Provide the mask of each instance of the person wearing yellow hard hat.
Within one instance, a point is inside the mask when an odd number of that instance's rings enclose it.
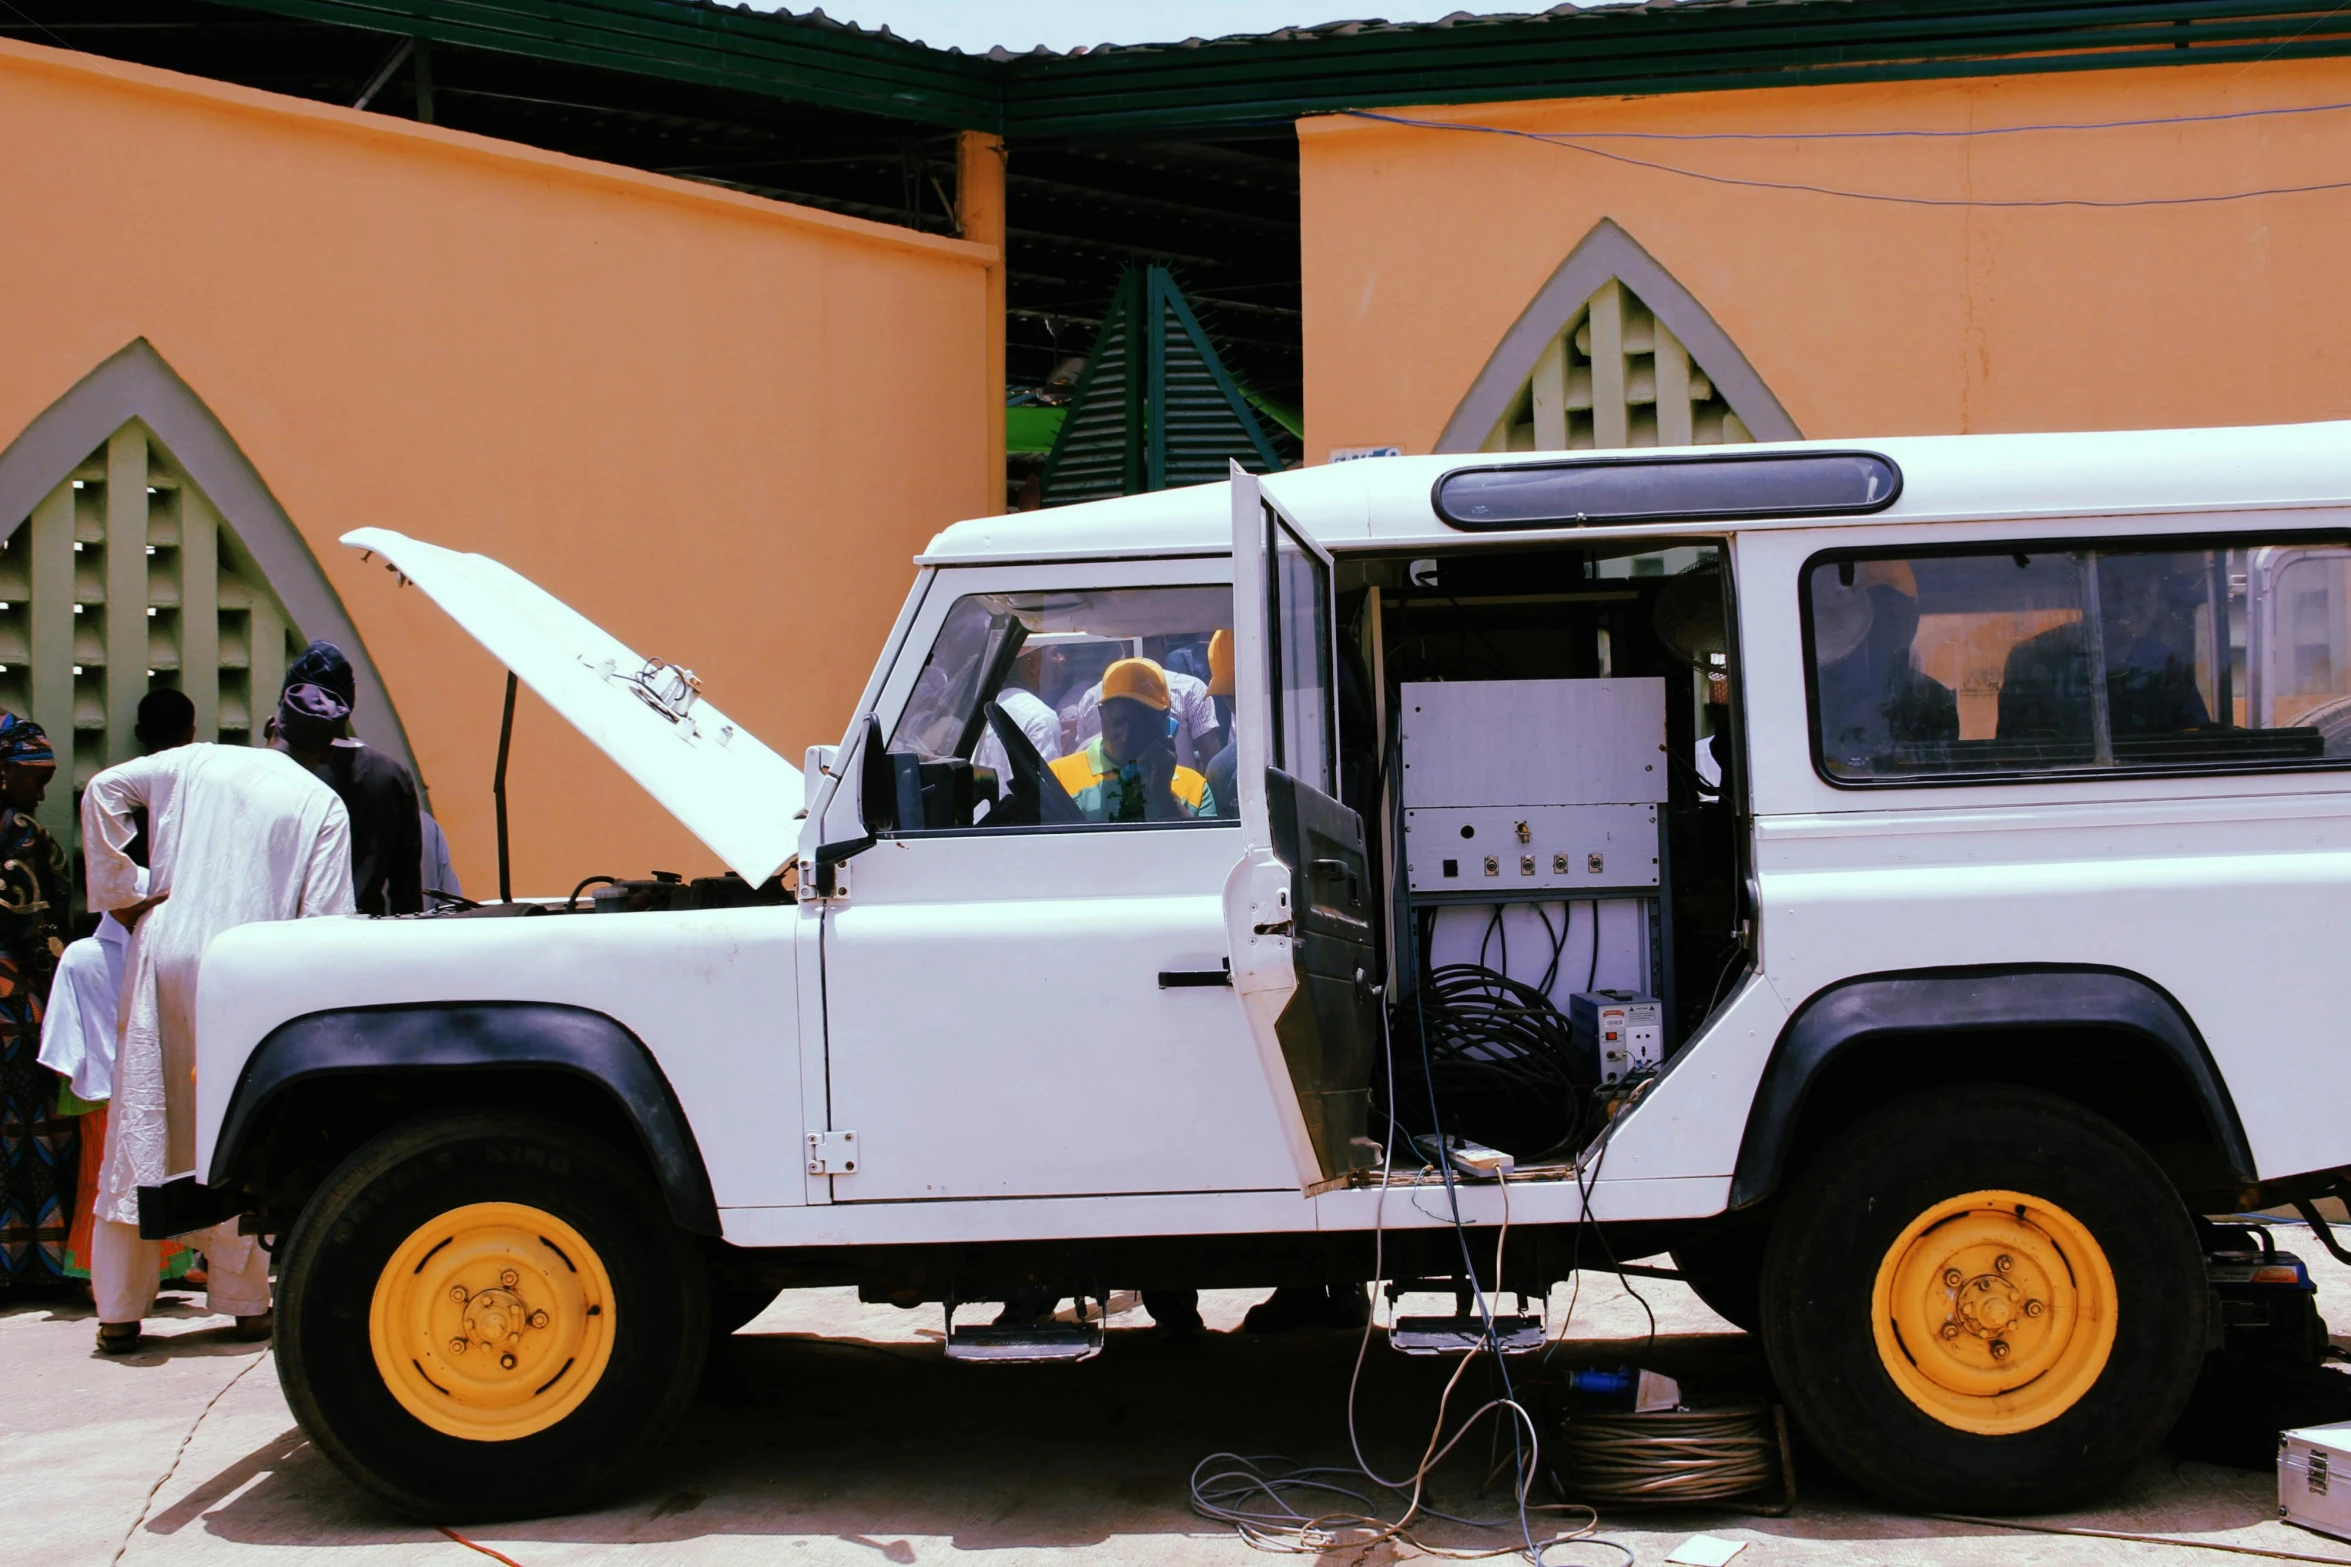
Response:
[[[1234,666],[1231,630],[1219,629],[1212,635],[1208,648],[1210,675],[1207,689],[1219,719],[1218,744],[1203,769],[1217,816],[1230,818],[1238,816],[1237,747],[1234,742]]]
[[[1198,664],[1199,652],[1196,646],[1178,645],[1161,658],[1154,658],[1168,687],[1176,761],[1183,766],[1202,767],[1222,743],[1217,734],[1220,719],[1207,682],[1178,665],[1182,663]],[[1081,746],[1100,732],[1099,706],[1106,692],[1098,681],[1081,695],[1071,715],[1071,746]]]
[[[1920,624],[1919,585],[1912,564],[1904,559],[1842,563],[1813,571],[1813,635],[1823,755],[1831,764],[1866,773],[1886,766],[1900,771],[1921,761],[1920,751],[1959,739],[1957,694],[1918,668],[1914,644]]]
[[[1053,761],[1051,770],[1089,822],[1175,821],[1216,814],[1206,780],[1197,770],[1177,764],[1174,742],[1175,723],[1168,680],[1157,662],[1132,656],[1110,664],[1101,681],[1100,732],[1077,751]]]

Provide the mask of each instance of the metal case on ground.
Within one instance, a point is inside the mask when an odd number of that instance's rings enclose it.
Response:
[[[2280,1432],[2277,1467],[2280,1517],[2291,1523],[2338,1538],[2351,1540],[2351,1423],[2340,1423]]]

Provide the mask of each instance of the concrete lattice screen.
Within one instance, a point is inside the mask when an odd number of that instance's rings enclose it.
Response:
[[[1491,452],[1751,443],[1756,437],[1707,372],[1669,327],[1620,280],[1612,278],[1593,293],[1565,330],[1543,348],[1530,377],[1479,447]]]
[[[50,733],[64,767],[70,735],[71,787],[53,787],[40,818],[69,848],[75,844],[78,792],[99,769],[138,753],[134,722],[139,701],[154,686],[175,686],[190,696],[199,739],[260,744],[266,711],[301,635],[239,540],[206,496],[137,419],[122,426],[46,494],[0,543],[0,706],[32,717]]]

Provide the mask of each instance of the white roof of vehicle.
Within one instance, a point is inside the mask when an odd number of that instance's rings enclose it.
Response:
[[[1375,458],[1263,477],[1264,492],[1325,548],[1460,544],[1491,535],[1456,529],[1438,519],[1430,499],[1443,475],[1465,468],[1624,456],[1753,454],[1766,451],[1867,451],[1890,458],[1903,473],[1903,491],[1893,507],[1851,521],[1886,522],[2028,516],[2124,515],[2226,508],[2285,508],[2351,505],[2351,421],[2216,429],[1852,439],[1612,453],[1544,452]],[[937,565],[1005,560],[1225,553],[1231,541],[1229,485],[1215,484],[957,523],[934,537],[920,560]],[[1837,524],[1837,518],[1672,524],[1510,530],[1511,538],[1641,534]]]

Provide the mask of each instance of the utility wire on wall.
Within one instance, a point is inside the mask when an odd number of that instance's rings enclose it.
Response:
[[[2351,190],[2351,179],[2218,193],[2146,198],[2057,197],[2011,199],[1913,196],[1719,174],[1638,157],[1586,144],[1605,135],[1619,138],[1684,139],[1667,133],[1544,133],[1494,126],[1419,119],[1364,110],[1347,110],[1352,117],[1420,129],[1510,137],[1625,165],[1723,186],[1812,194],[1874,203],[1943,208],[2028,209],[2061,208],[2118,209],[2204,205],[2268,197]],[[2164,121],[2113,122],[2101,125],[1996,128],[1988,131],[1815,133],[1820,140],[1842,136],[1966,136],[2041,131],[2109,129],[2135,125],[2194,123],[2200,118],[2227,118],[2235,116],[2213,116]],[[1756,132],[1750,136],[1702,137],[1693,133],[1687,139],[1783,139]],[[2298,111],[2245,111],[2245,117],[2275,112],[2317,112],[2349,106],[2329,105]],[[1815,139],[1790,133],[1784,139]]]

